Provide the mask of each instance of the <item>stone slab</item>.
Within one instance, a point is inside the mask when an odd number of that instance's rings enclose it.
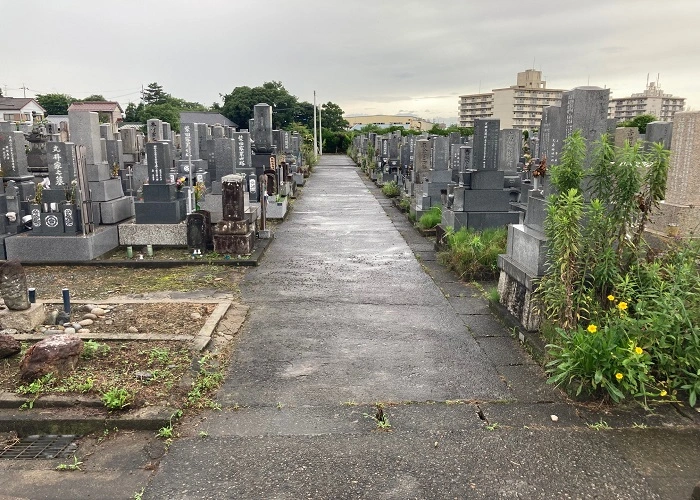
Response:
[[[46,236],[21,233],[5,239],[5,245],[8,259],[17,260],[21,262],[79,262],[92,260],[105,253],[112,250],[118,246],[118,231],[117,226],[98,226],[95,232],[87,235],[65,236],[54,235]]]
[[[134,202],[136,221],[139,224],[178,224],[184,220],[186,216],[186,199],[183,198],[168,202],[148,202],[138,201]]]
[[[108,201],[99,203],[100,219],[102,224],[115,224],[135,216],[134,202],[132,197],[123,197]]]
[[[117,178],[96,182],[88,182],[90,193],[90,199],[94,202],[100,202],[109,201],[124,196],[121,180]]]
[[[182,223],[178,224],[138,224],[132,223],[119,224],[119,243],[121,246],[136,245],[147,245],[187,247],[186,224]]]
[[[43,303],[38,302],[30,305],[30,308],[22,311],[13,311],[6,309],[0,310],[0,328],[5,329],[14,329],[21,332],[30,331],[39,325],[43,324],[45,320],[45,312]]]

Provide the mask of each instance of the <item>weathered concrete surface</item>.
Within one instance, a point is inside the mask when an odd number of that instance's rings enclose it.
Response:
[[[324,156],[284,225],[279,227],[262,266],[249,273],[241,291],[250,308],[249,318],[239,338],[230,372],[220,394],[223,410],[207,416],[185,437],[173,443],[143,498],[651,498],[687,498],[700,476],[700,464],[695,458],[700,439],[693,421],[669,408],[659,418],[636,411],[610,416],[614,431],[597,431],[586,426],[609,416],[569,402],[546,382],[541,369],[526,355],[501,324],[491,316],[485,300],[439,265],[425,240],[416,233],[371,183],[365,181],[346,157]],[[385,402],[392,431],[378,430],[370,417],[377,401]],[[632,428],[632,422],[648,425],[648,429]]]

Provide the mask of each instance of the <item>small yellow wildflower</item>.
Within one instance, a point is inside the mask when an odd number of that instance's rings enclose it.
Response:
[[[623,378],[624,377],[622,373],[618,372],[615,374],[615,378],[619,381],[621,381]]]
[[[627,309],[627,303],[625,302],[620,302],[617,306],[620,311],[623,311]]]
[[[662,390],[661,392],[660,390],[659,396],[662,397],[663,397],[667,396],[667,392],[666,390]]]
[[[614,301],[615,299],[614,295],[611,294],[607,296],[607,299],[610,301]]]
[[[587,331],[592,334],[596,333],[597,331],[597,326],[593,324],[591,324],[587,327]]]
[[[634,350],[635,354],[640,355],[644,352],[643,351],[642,348],[638,347],[635,347]]]

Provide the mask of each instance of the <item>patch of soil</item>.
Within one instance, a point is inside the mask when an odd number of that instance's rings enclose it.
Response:
[[[218,304],[201,304],[186,302],[179,303],[136,303],[114,304],[99,304],[99,308],[104,310],[105,314],[93,320],[93,324],[85,326],[92,333],[99,333],[103,334],[116,333],[128,333],[130,326],[135,328],[139,331],[134,333],[183,335],[194,335],[200,330]],[[79,306],[75,307],[71,316],[71,321],[79,321],[85,318],[86,312],[78,312]],[[45,306],[49,309],[62,310],[62,304],[53,304]]]

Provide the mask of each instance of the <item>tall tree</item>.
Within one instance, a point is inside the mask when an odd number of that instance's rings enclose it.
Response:
[[[48,115],[66,115],[68,112],[68,107],[74,102],[78,100],[67,94],[49,93],[51,94],[36,94],[36,100],[46,111]]]
[[[139,113],[143,110],[144,105],[140,102],[138,106],[133,103],[134,102],[129,102],[126,108],[125,113],[125,122],[135,123],[140,121],[139,117]]]
[[[165,104],[170,96],[170,95],[163,91],[163,87],[156,82],[151,82],[143,92],[142,99],[146,105],[153,104]]]
[[[349,123],[343,117],[344,112],[339,105],[329,101],[328,103],[322,104],[322,117],[321,122],[324,129],[327,128],[333,131],[343,131],[349,127]]]
[[[98,94],[94,94],[87,97],[83,99],[80,101],[87,102],[103,101],[107,101],[107,99],[103,96]]]
[[[624,121],[618,124],[618,127],[637,127],[640,134],[646,133],[646,126],[650,123],[657,120],[656,116],[649,114],[643,114],[635,117],[630,120]]]
[[[253,118],[253,107],[259,103],[266,103],[272,106],[274,128],[284,128],[294,121],[298,100],[285,89],[280,81],[265,82],[262,86],[252,88],[244,86],[234,88],[232,92],[223,96],[224,101],[223,114],[242,127],[246,127],[249,119]]]
[[[179,116],[180,110],[168,103],[163,104],[159,104],[145,105],[138,115],[139,121],[144,123],[149,119],[156,118],[168,122],[174,131],[179,131],[180,125],[180,118]]]

